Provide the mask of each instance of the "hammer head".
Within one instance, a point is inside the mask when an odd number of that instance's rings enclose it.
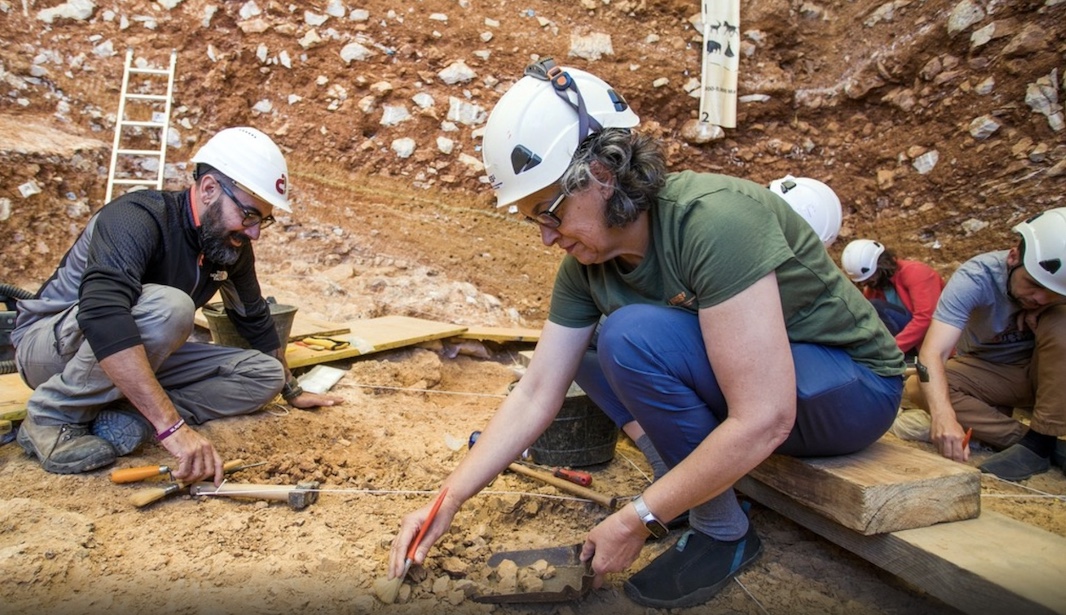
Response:
[[[297,483],[296,487],[289,492],[288,497],[288,502],[291,508],[295,510],[301,510],[312,504],[317,500],[320,483],[316,481],[310,481]]]

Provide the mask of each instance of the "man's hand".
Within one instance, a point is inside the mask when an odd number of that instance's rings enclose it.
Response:
[[[1020,311],[1016,316],[1016,325],[1019,331],[1024,331],[1027,329],[1031,331],[1035,331],[1040,316],[1044,310],[1052,306],[1048,305],[1040,308]]]
[[[937,447],[940,454],[945,457],[960,462],[966,462],[971,454],[968,446],[965,431],[955,418],[940,418],[933,416],[931,424],[930,439]]]
[[[162,446],[169,452],[179,459],[178,469],[173,474],[174,478],[184,483],[190,483],[211,478],[216,486],[221,484],[223,477],[223,461],[209,440],[199,434],[186,424],[161,442]]]
[[[288,401],[289,405],[301,409],[309,409],[324,406],[331,406],[339,404],[343,401],[343,398],[338,396],[313,393],[306,391]]]

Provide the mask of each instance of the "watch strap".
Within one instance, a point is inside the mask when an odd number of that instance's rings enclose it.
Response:
[[[666,536],[669,532],[668,528],[650,511],[643,499],[642,495],[638,495],[633,501],[634,507],[638,515],[648,531],[656,538],[661,538]]]
[[[282,398],[287,402],[299,397],[304,392],[297,379],[294,377],[284,385],[281,392]]]

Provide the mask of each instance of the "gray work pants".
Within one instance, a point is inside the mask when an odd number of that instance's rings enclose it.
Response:
[[[276,358],[257,351],[187,341],[192,331],[195,306],[187,294],[171,287],[148,284],[132,311],[150,364],[159,382],[182,417],[189,423],[198,424],[217,418],[252,413],[276,397],[285,383],[284,369]],[[91,422],[103,407],[124,397],[101,367],[78,325],[77,305],[37,323],[23,335],[16,352],[16,363],[23,378],[34,391],[27,404],[27,412],[41,425],[52,425]]]

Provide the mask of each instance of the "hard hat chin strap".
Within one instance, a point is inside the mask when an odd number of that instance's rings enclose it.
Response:
[[[539,79],[550,82],[556,94],[577,112],[579,124],[578,144],[580,144],[590,133],[603,131],[602,125],[594,118],[587,111],[584,99],[574,79],[550,58],[544,58],[528,66],[524,74]],[[568,91],[573,91],[576,98],[576,103],[571,100]]]

